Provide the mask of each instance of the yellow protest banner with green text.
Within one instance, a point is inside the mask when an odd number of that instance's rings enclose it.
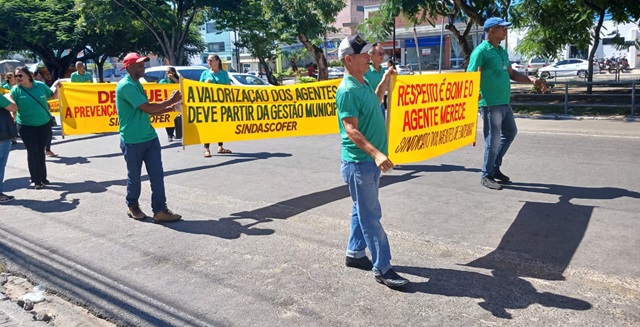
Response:
[[[476,137],[478,110],[479,82],[480,72],[461,73],[397,76],[393,85],[389,102],[388,130],[389,134],[389,158],[396,164],[410,163],[424,160],[438,156],[474,142]]]
[[[234,86],[204,83],[183,79],[181,83],[183,100],[183,145],[219,142],[316,135],[337,133],[338,129],[335,96],[340,80],[333,80],[284,86],[258,87]]]
[[[119,124],[115,102],[115,83],[62,83],[62,87],[60,92],[61,120],[63,135],[72,135],[117,132]],[[162,102],[170,97],[171,93],[179,88],[179,84],[165,84],[143,83],[143,87],[150,103]],[[172,112],[163,114],[151,116],[151,122],[154,128],[169,127],[174,127],[173,120],[178,113]]]

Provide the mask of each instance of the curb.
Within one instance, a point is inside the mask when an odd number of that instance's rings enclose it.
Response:
[[[515,118],[542,119],[553,120],[599,120],[620,121],[639,122],[640,118],[636,117],[622,116],[582,116],[560,115],[541,115],[519,114],[514,114]]]

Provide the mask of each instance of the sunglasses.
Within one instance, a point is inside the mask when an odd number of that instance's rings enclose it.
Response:
[[[21,78],[25,75],[22,74],[17,74],[14,76]]]
[[[212,59],[208,59],[207,61],[211,62],[212,61],[216,61],[218,60],[214,58]]]

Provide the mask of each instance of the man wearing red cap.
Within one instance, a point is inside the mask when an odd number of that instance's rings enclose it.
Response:
[[[116,107],[119,119],[120,144],[127,166],[127,190],[126,203],[128,207],[127,216],[137,220],[145,219],[147,215],[141,210],[138,202],[141,190],[141,169],[144,162],[149,177],[152,193],[153,222],[169,222],[181,220],[181,216],[172,212],[167,208],[164,184],[164,175],[161,157],[161,149],[157,134],[150,121],[150,116],[174,111],[173,105],[181,101],[181,94],[177,92],[172,94],[170,98],[160,103],[150,104],[139,79],[144,76],[145,70],[144,64],[150,58],[134,53],[130,53],[125,56],[122,69],[126,69],[128,74],[116,85]]]

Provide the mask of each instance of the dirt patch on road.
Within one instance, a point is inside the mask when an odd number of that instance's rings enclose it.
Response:
[[[15,305],[24,309],[26,314],[31,314],[34,320],[47,322],[52,326],[80,326],[103,327],[114,327],[117,325],[97,317],[81,306],[75,305],[56,295],[46,292],[46,285],[37,288],[29,281],[25,278],[7,273],[2,273],[0,276],[0,292],[10,299]],[[26,295],[26,299],[22,296]]]

